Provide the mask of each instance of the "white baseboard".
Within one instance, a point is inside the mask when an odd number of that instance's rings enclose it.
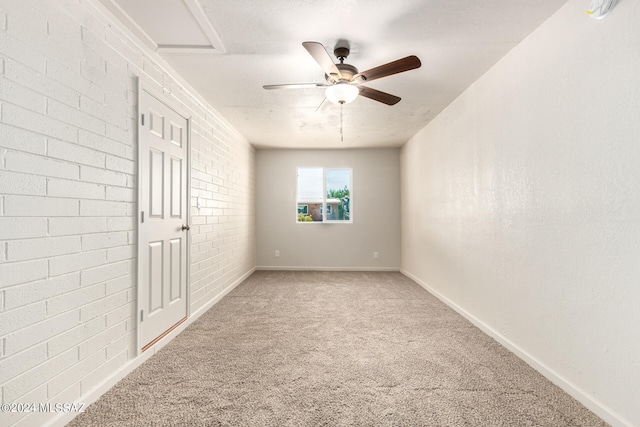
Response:
[[[328,267],[306,266],[258,266],[254,269],[259,270],[276,271],[280,270],[281,271],[373,271],[371,272],[380,271],[392,271],[399,272],[401,269],[394,267]]]
[[[414,281],[430,293],[446,304],[488,335],[493,338],[553,383],[559,387],[609,424],[615,427],[633,427],[633,424],[613,411],[601,402],[594,398],[588,393],[565,378],[560,374],[525,351],[491,327],[439,292],[431,287],[409,272],[401,268],[400,272]]]
[[[254,272],[254,267],[222,291],[206,304],[190,315],[189,318],[147,350],[128,362],[104,380],[98,385],[79,398],[75,403],[83,403],[85,408],[99,399],[105,393],[121,380],[141,365],[190,325],[209,309],[240,284]],[[53,417],[49,422],[43,425],[49,427],[63,427],[79,414],[71,411],[71,413],[60,413]]]

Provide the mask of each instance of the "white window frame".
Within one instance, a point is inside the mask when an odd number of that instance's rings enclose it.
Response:
[[[295,195],[296,209],[296,215],[295,220],[297,224],[353,224],[353,168],[343,167],[305,166],[307,167],[296,167],[296,191]],[[323,201],[320,210],[322,217],[322,221],[298,221],[297,207],[300,203],[298,201],[298,178],[300,169],[322,169],[322,187]],[[349,170],[349,220],[328,220],[326,216],[331,214],[331,206],[327,205],[326,186],[327,170]],[[309,209],[307,209],[307,215],[309,215]],[[305,204],[309,203],[302,202]]]
[[[326,206],[327,210],[327,215],[330,215],[331,213],[331,205],[328,205]],[[321,214],[323,211],[323,207],[321,207]]]

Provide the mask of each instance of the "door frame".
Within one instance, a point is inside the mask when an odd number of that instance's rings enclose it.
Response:
[[[141,163],[142,155],[141,144],[142,132],[141,128],[142,120],[142,113],[140,109],[142,94],[146,92],[173,110],[186,120],[186,147],[187,151],[186,162],[186,210],[187,224],[191,224],[191,140],[192,116],[163,93],[162,88],[157,91],[158,86],[145,79],[138,77],[136,82],[137,94],[136,120],[137,140],[137,201],[135,210],[137,242],[136,275],[136,301],[135,324],[136,356],[141,356],[142,348],[145,344],[141,342],[140,332],[141,324],[141,270],[140,265],[143,254],[140,231],[142,222],[141,213],[142,196],[141,179]],[[190,233],[186,232],[186,293],[185,297],[186,309],[186,319],[190,318],[191,314],[190,293]],[[173,331],[175,327],[160,335],[159,343],[166,344],[165,338]],[[150,349],[154,347],[157,343],[152,345]]]

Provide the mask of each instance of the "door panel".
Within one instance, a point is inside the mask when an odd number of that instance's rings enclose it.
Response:
[[[178,125],[174,123],[171,123],[171,142],[178,146],[178,147],[182,147],[183,141],[183,128]]]
[[[170,288],[171,292],[170,297],[170,303],[182,297],[181,291],[182,289],[181,283],[182,279],[182,253],[183,239],[174,239],[170,241],[171,249],[171,284]]]
[[[149,151],[150,163],[150,169],[149,173],[150,177],[149,182],[149,217],[162,218],[164,201],[163,181],[164,171],[164,153],[153,149]]]
[[[188,148],[187,139],[188,121],[170,107],[143,89],[140,98],[140,112],[143,116],[140,127],[140,226],[139,231],[141,248],[148,248],[140,251],[140,282],[139,286],[140,328],[140,347],[145,348],[187,317],[187,248],[188,230],[183,229],[182,225],[188,225],[187,208],[187,168]]]
[[[157,112],[152,108],[150,108],[148,113],[149,119],[149,132],[154,135],[159,137],[160,139],[164,139],[164,116]]]
[[[172,157],[171,162],[171,216],[175,218],[182,218],[182,185],[183,187],[182,178],[182,160]]]
[[[163,302],[162,297],[162,292],[163,288],[162,284],[163,278],[163,241],[157,242],[149,242],[149,280],[147,284],[148,291],[150,296],[149,301],[149,314],[153,314],[157,310],[162,309]]]

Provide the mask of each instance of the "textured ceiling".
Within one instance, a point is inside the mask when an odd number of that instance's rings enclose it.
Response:
[[[389,147],[404,144],[494,64],[564,4],[568,0],[393,0],[162,0],[102,0],[115,3],[145,30],[137,11],[145,10],[166,28],[166,34],[158,35],[157,28],[152,30],[157,44],[168,44],[168,38],[183,38],[185,23],[175,26],[170,7],[160,7],[167,2],[195,2],[219,37],[225,53],[173,53],[164,55],[165,60],[256,147],[319,148]],[[305,41],[321,42],[333,57],[333,49],[337,43],[348,43],[352,52],[346,61],[362,71],[410,55],[417,55],[422,61],[422,68],[372,81],[368,86],[399,96],[403,99],[396,106],[389,106],[361,97],[342,107],[343,142],[340,135],[340,107],[331,104],[316,111],[324,98],[323,88],[266,91],[261,86],[267,84],[324,82],[324,72],[300,44]]]

